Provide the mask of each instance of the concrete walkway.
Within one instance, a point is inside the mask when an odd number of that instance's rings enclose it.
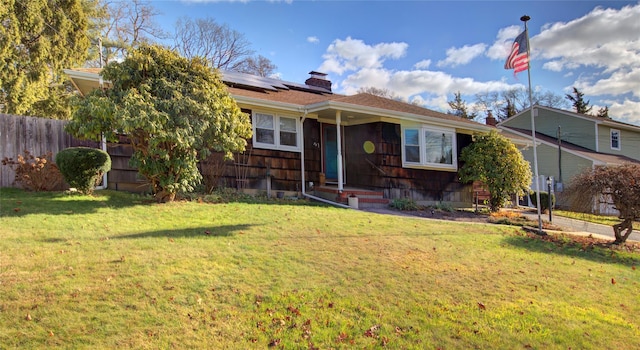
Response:
[[[574,234],[588,235],[590,234],[596,237],[607,239],[615,240],[615,237],[612,226],[598,224],[580,220],[557,216],[552,214],[552,224],[563,228],[563,231]],[[537,222],[538,218],[537,213],[532,211],[521,211],[522,215],[533,221]],[[640,231],[635,228],[626,241],[640,241]],[[542,217],[543,222],[548,222],[548,214],[543,214]]]

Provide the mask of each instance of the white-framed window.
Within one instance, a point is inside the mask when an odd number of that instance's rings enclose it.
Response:
[[[254,112],[252,120],[253,132],[253,146],[257,148],[262,148],[291,151],[300,151],[300,132],[301,126],[299,118],[290,116],[280,115],[272,113]]]
[[[611,149],[616,150],[620,150],[621,148],[620,131],[615,129],[611,129],[610,132],[610,143]]]
[[[403,145],[402,152],[403,167],[415,167],[436,168],[457,170],[456,141],[456,137],[455,130],[451,129],[430,127],[431,126],[420,126],[418,127],[404,127],[402,134]]]

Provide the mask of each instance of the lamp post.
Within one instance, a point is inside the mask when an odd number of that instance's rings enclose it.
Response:
[[[549,176],[546,181],[547,185],[548,193],[548,201],[549,219],[550,224],[552,221],[552,191],[551,193],[552,178]]]

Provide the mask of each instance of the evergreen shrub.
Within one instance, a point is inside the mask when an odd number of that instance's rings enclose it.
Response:
[[[75,188],[79,191],[86,194],[92,193],[96,184],[98,184],[103,174],[111,169],[111,161],[110,156],[106,152],[99,149],[84,147],[72,147],[60,151],[56,156],[56,163],[64,178],[70,186]]]

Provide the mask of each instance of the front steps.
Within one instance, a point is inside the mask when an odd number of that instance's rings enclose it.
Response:
[[[385,198],[383,192],[345,187],[341,194],[338,190],[336,186],[318,186],[314,188],[314,195],[318,197],[342,204],[349,205],[349,197],[355,195],[358,199],[358,209],[377,208],[387,208],[389,205],[389,200]]]

